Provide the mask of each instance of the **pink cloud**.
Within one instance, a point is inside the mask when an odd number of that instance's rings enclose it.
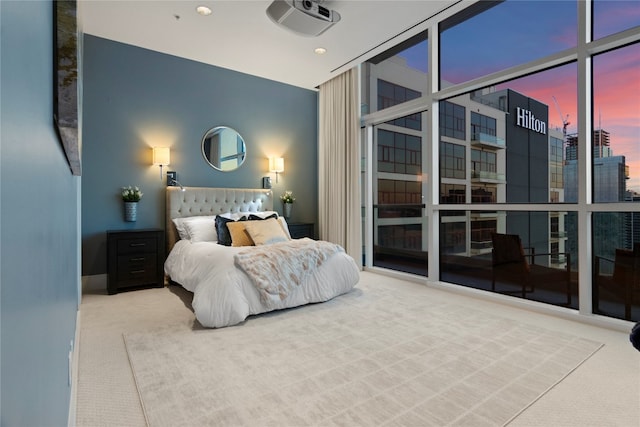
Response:
[[[624,155],[630,170],[630,179],[627,183],[628,188],[640,192],[640,96],[640,45],[634,45],[594,57],[593,77],[594,81],[593,96],[594,100],[593,125],[595,129],[600,127],[610,133],[613,155]],[[510,88],[549,105],[549,127],[562,127],[562,119],[569,118],[568,134],[575,133],[577,129],[577,71],[576,64],[570,64],[500,85],[499,89]],[[557,100],[559,111],[553,99]]]
[[[594,57],[593,62],[594,94],[594,126],[600,126],[611,133],[611,147],[615,155],[624,155],[629,169],[630,179],[627,183],[627,188],[640,192],[640,97],[640,45],[633,45],[628,47]]]

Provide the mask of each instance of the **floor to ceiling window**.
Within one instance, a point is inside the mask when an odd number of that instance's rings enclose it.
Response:
[[[578,198],[567,199],[564,182],[564,142],[570,129],[567,117],[560,112],[561,107],[575,115],[577,99],[576,64],[572,62],[558,67],[440,101],[440,180],[441,196],[439,202],[443,209],[440,215],[440,280],[461,285],[574,308],[578,308],[578,243],[575,216],[550,207],[541,212],[531,211],[525,207],[520,211],[489,209],[491,204],[519,204],[576,203]],[[495,253],[505,250],[494,234],[518,235],[520,242],[509,255],[514,266],[513,277],[495,275],[503,266]],[[454,210],[452,204],[465,205],[463,210]],[[523,293],[522,288],[525,281],[531,282]],[[540,281],[547,286],[532,286]],[[574,177],[567,182],[577,182]]]
[[[374,172],[375,178],[373,182],[373,265],[427,276],[426,221],[422,192],[423,146],[424,133],[421,124],[421,113],[410,115],[374,126]]]
[[[440,281],[579,310],[582,314],[595,314],[640,321],[640,97],[640,3],[613,0],[546,2],[543,8],[535,2],[509,0],[502,2],[480,2],[459,13],[426,22],[424,32],[362,64],[363,147],[369,147],[372,169],[366,176],[371,193],[364,209],[372,212],[364,233],[369,233],[370,256],[364,265],[412,273]],[[579,22],[579,17],[593,17],[592,41],[583,42],[592,22]],[[436,52],[429,52],[429,42],[437,44]],[[432,80],[429,67],[439,74]]]
[[[427,152],[424,147],[427,116],[423,110],[407,115],[396,115],[391,119],[375,124],[372,134],[372,222],[371,226],[372,254],[372,265],[424,276],[428,275],[427,260],[427,219],[425,213],[423,175]],[[367,78],[362,80],[363,110],[374,112],[390,109],[420,98],[427,83],[427,45],[426,34],[420,34],[390,52],[378,56],[362,65],[362,72]]]
[[[538,59],[577,46],[577,3],[569,1],[553,1],[542,4],[536,1],[509,0],[504,2],[496,1],[483,1],[471,6],[461,13],[446,19],[439,23],[440,45],[440,87],[444,88]]]
[[[637,206],[640,201],[640,88],[640,43],[604,52],[593,57],[593,112],[591,138],[592,192],[593,202],[607,210],[594,213],[592,222],[593,296],[593,309],[595,313],[630,320],[640,319],[640,213]],[[621,203],[631,207],[628,211],[609,210],[608,205]],[[596,21],[605,19],[612,10],[605,9],[595,15]],[[577,144],[577,136],[570,141]],[[596,24],[594,30],[602,28]]]

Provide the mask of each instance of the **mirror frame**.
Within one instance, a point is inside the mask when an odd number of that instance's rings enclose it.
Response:
[[[206,131],[201,140],[201,152],[207,164],[216,170],[223,172],[228,172],[235,171],[243,165],[246,159],[247,153],[246,143],[241,135],[234,129],[227,126],[216,126]],[[235,154],[221,158],[217,165],[207,155],[205,148],[205,144],[207,143],[211,144],[210,140],[214,135],[223,133],[223,131],[229,131],[235,134],[236,141],[240,141],[242,144],[242,152],[235,152]],[[221,163],[226,160],[235,159],[239,158],[242,154],[242,159],[238,162],[237,166],[224,168]]]

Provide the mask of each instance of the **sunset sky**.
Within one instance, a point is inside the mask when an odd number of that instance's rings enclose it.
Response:
[[[573,1],[535,1],[509,0],[443,32],[441,36],[441,78],[448,82],[459,83],[556,53],[577,46],[577,3]],[[632,177],[627,183],[627,188],[640,193],[640,45],[636,44],[597,56],[593,60],[594,128],[601,128],[611,133],[611,146],[614,155],[624,155]],[[568,116],[568,134],[577,133],[577,65],[573,63],[499,85],[497,89],[509,88],[549,105],[549,127],[562,127],[562,120]],[[595,0],[594,5],[594,35],[595,39],[640,25],[640,1]],[[426,42],[403,52],[409,66],[426,72]]]

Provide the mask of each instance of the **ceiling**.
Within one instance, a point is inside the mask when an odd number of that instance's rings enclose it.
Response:
[[[321,2],[324,7],[337,11],[341,16],[341,20],[318,37],[306,37],[298,35],[272,22],[265,12],[272,0],[243,0],[161,1],[141,0],[133,1],[86,0],[79,2],[80,26],[84,33],[273,80],[312,90],[342,72],[424,29],[425,20],[460,0],[337,0]],[[201,16],[195,11],[198,5],[207,5],[214,12],[208,16]],[[316,47],[324,47],[328,51],[322,56],[313,52]]]

